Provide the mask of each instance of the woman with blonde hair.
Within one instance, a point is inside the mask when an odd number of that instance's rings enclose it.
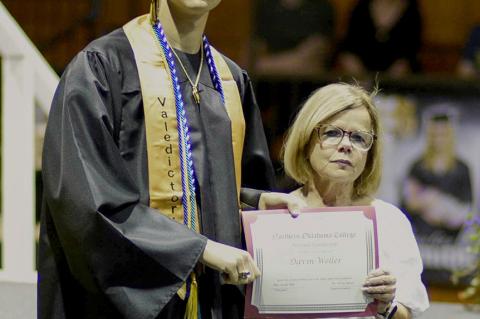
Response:
[[[448,105],[441,104],[428,108],[424,113],[425,137],[425,145],[421,155],[413,160],[403,183],[402,191],[401,206],[411,222],[424,258],[425,271],[423,277],[428,282],[448,282],[452,270],[458,267],[455,262],[461,262],[462,258],[455,258],[450,251],[457,250],[464,234],[462,230],[468,215],[474,205],[471,175],[468,164],[457,151],[457,142],[455,126],[459,115],[456,109]]]
[[[410,216],[414,228],[421,237],[428,237],[434,234],[445,239],[445,243],[451,243],[455,241],[472,206],[473,199],[469,167],[457,154],[454,121],[455,115],[447,109],[440,106],[431,110],[426,121],[426,142],[423,154],[411,166],[403,191],[403,204]]]
[[[309,207],[334,206],[351,206],[366,205],[375,207],[378,225],[379,255],[380,268],[373,271],[368,275],[362,290],[378,302],[378,313],[376,318],[403,319],[415,317],[422,313],[428,306],[428,298],[420,277],[423,268],[416,242],[409,222],[398,208],[374,197],[381,178],[381,162],[382,152],[381,127],[377,110],[372,101],[372,96],[358,86],[341,83],[325,86],[314,92],[303,106],[289,132],[284,151],[285,172],[303,186],[292,192],[297,198],[306,202]]]

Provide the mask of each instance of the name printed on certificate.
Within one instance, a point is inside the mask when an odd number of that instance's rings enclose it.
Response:
[[[243,217],[247,246],[262,274],[247,290],[246,318],[272,318],[266,314],[304,314],[321,315],[314,317],[355,316],[368,315],[372,312],[371,301],[362,293],[361,288],[369,272],[378,267],[378,261],[375,211],[373,207],[337,207],[333,208],[307,209],[296,218],[292,218],[288,212],[284,210],[244,212]],[[252,312],[259,315],[252,316]]]

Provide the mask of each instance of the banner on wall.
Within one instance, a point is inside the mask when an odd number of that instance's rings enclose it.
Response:
[[[417,240],[424,265],[423,279],[428,283],[451,283],[452,272],[473,264],[475,257],[468,252],[468,228],[465,224],[468,214],[477,214],[478,181],[480,181],[480,139],[474,137],[480,136],[480,106],[478,100],[466,97],[458,98],[420,95],[416,96],[379,95],[376,102],[380,111],[384,126],[384,169],[382,183],[377,196],[394,204],[401,208],[411,222]]]

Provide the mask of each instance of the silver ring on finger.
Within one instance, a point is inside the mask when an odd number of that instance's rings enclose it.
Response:
[[[248,271],[241,271],[243,272],[239,272],[239,274],[238,278],[242,280],[246,280],[250,277],[251,273]]]

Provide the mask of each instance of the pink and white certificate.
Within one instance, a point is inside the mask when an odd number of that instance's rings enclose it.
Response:
[[[324,318],[373,316],[376,312],[376,305],[364,295],[361,288],[369,272],[379,266],[376,214],[372,206],[359,206],[357,207],[334,207],[311,209],[306,209],[295,219],[285,210],[253,211],[243,211],[242,217],[248,251],[253,257],[262,274],[255,282],[247,287],[245,318]]]

